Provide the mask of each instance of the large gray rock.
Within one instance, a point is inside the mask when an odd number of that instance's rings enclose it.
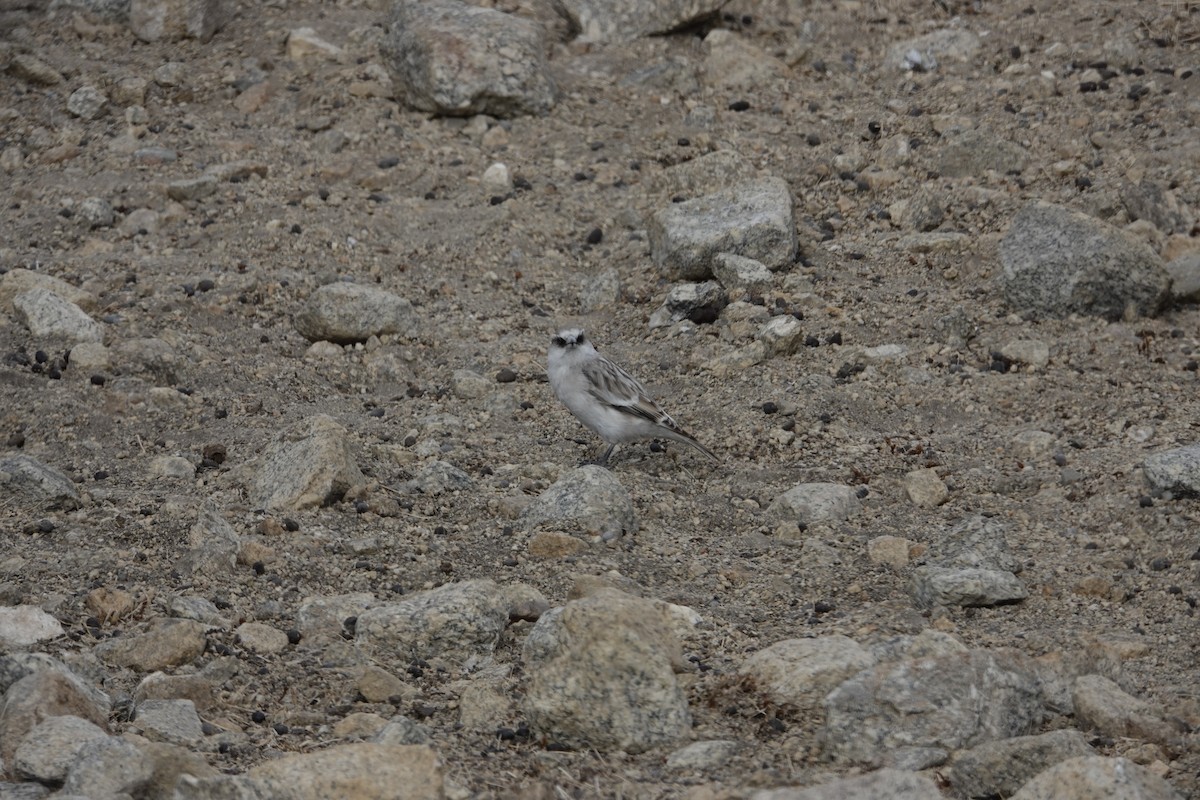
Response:
[[[154,775],[154,762],[151,756],[132,743],[118,737],[106,737],[87,741],[78,751],[63,782],[62,791],[63,795],[83,795],[92,800],[122,800],[132,795],[139,795],[152,782]]]
[[[508,598],[493,581],[480,579],[449,584],[414,594],[401,601],[372,608],[358,615],[355,640],[360,648],[373,657],[393,662],[407,663],[419,659],[443,659],[460,663],[470,658],[490,655],[508,623]]]
[[[945,178],[959,178],[973,176],[981,176],[990,171],[1002,174],[1019,173],[1025,170],[1029,161],[1029,154],[1022,146],[988,131],[970,130],[948,138],[940,147],[936,162],[937,171]]]
[[[1014,219],[1000,246],[1000,256],[1003,272],[1000,283],[1006,300],[1016,312],[1035,317],[1064,317],[1073,313],[1093,315],[1115,320],[1130,314],[1151,316],[1160,310],[1167,300],[1171,279],[1158,256],[1145,244],[1129,234],[1082,213],[1036,200],[1023,208]]]
[[[29,732],[45,719],[55,716],[75,716],[86,720],[101,728],[107,728],[110,705],[107,696],[86,685],[78,676],[57,668],[42,668],[19,679],[9,686],[0,706],[0,758],[6,764],[12,764],[15,753]]]
[[[84,745],[89,741],[108,738],[108,734],[92,722],[73,715],[48,716],[27,733],[16,749],[13,761],[13,771],[19,777],[51,784],[63,781],[71,764]]]
[[[1151,488],[1157,491],[1169,491],[1179,495],[1192,497],[1200,496],[1200,443],[1151,454],[1145,460],[1143,466],[1144,475]],[[4,466],[0,462],[0,470]]]
[[[225,6],[225,0],[131,0],[129,8],[129,26],[137,37],[148,42],[163,40],[176,41],[188,38],[198,39],[202,42],[207,42],[228,22],[228,12]]]
[[[792,200],[788,184],[780,178],[768,177],[679,203],[672,203],[652,216],[648,229],[652,258],[661,271],[670,278],[700,281],[712,276],[715,257],[720,253],[730,253],[757,260],[773,271],[793,262],[798,248]]]
[[[74,483],[60,471],[29,455],[15,455],[0,459],[0,499],[22,505],[34,505],[52,509],[57,508],[72,510],[79,507],[81,499]]]
[[[207,643],[207,625],[192,620],[172,619],[158,619],[148,624],[144,630],[133,634],[106,640],[94,648],[95,654],[106,662],[145,672],[151,672],[190,663],[203,653]]]
[[[984,797],[1010,797],[1035,775],[1067,759],[1095,754],[1084,735],[1075,729],[1065,729],[1038,735],[1025,736],[985,743],[977,747],[957,753],[951,762],[948,777],[956,795],[967,798]]]
[[[15,296],[12,302],[19,321],[25,325],[35,339],[61,340],[66,343],[99,342],[103,340],[103,328],[79,307],[51,291],[41,288],[33,288]]]
[[[1167,262],[1165,266],[1172,279],[1171,291],[1172,295],[1176,300],[1186,302],[1195,302],[1200,300],[1200,250],[1182,255]]]
[[[562,0],[574,26],[580,30],[579,39],[588,42],[622,42],[641,37],[662,34],[702,21],[716,14],[729,0]]]
[[[680,646],[662,604],[627,595],[614,589],[605,589],[543,614],[528,635],[523,650],[529,678],[524,707],[531,728],[554,741],[571,747],[637,752],[679,740],[690,730],[691,720],[686,697],[675,677],[673,666],[681,661]]]
[[[864,764],[879,764],[885,757],[897,759],[897,751],[918,749],[944,751],[972,747],[989,741],[1030,734],[1043,717],[1041,685],[1030,661],[1014,651],[974,651],[883,663],[850,679],[831,692],[825,700],[826,720],[822,736],[825,751],[835,760]]]
[[[357,284],[338,282],[321,287],[308,298],[304,307],[294,318],[294,326],[300,334],[310,341],[326,340],[339,344],[349,344],[365,341],[374,335],[397,334],[410,337],[419,326],[419,318],[410,301],[379,288]]]
[[[534,22],[491,9],[468,5],[454,0],[432,0],[428,2],[399,2],[394,3],[388,22],[388,31],[380,46],[386,67],[392,77],[398,100],[419,111],[458,116],[484,113],[500,117],[547,113],[557,101],[557,89],[546,66],[542,28]]]
[[[301,421],[279,434],[266,449],[260,466],[250,489],[251,502],[258,508],[280,510],[298,510],[329,505],[340,500],[351,487],[364,483],[365,479],[355,460],[348,431],[327,415],[319,414]]]
[[[1108,758],[1101,756],[1085,756],[1064,761],[1039,774],[1011,796],[1009,800],[1095,800],[1100,797],[1106,800],[1181,800],[1182,796],[1166,781],[1149,770],[1124,758]]]
[[[1171,726],[1164,717],[1163,711],[1142,700],[1123,691],[1114,681],[1100,675],[1080,675],[1075,681],[1072,691],[1072,702],[1077,722],[1083,728],[1097,731],[1112,738],[1133,738],[1170,746],[1180,739],[1182,733]]]
[[[27,648],[34,644],[63,635],[63,628],[56,618],[35,605],[20,605],[10,607],[0,606],[0,651],[4,651]]]
[[[98,300],[92,295],[57,277],[21,268],[14,268],[0,277],[0,310],[6,311],[17,295],[35,288],[45,289],[53,293],[84,310],[95,310]]]
[[[1017,602],[1026,598],[1028,593],[1023,583],[1013,574],[1008,571],[973,568],[955,568],[924,565],[913,571],[910,590],[916,605],[922,609],[953,606],[968,607],[986,607]]]
[[[889,48],[884,61],[884,68],[926,72],[935,70],[941,62],[965,62],[971,60],[981,47],[979,37],[964,28],[947,28],[937,30],[895,43]]]
[[[527,528],[542,526],[552,527],[559,530],[578,529],[607,538],[617,538],[623,533],[637,532],[638,523],[629,493],[612,472],[596,465],[588,465],[574,470],[558,480],[526,507],[518,521]]]
[[[808,483],[796,485],[777,497],[768,508],[768,516],[781,521],[794,521],[798,524],[807,526],[812,523],[828,520],[843,520],[859,512],[861,505],[855,490],[848,486],[831,483]]]

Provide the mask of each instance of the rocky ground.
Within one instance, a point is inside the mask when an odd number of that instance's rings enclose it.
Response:
[[[1200,339],[1198,8],[1186,2],[804,2],[733,0],[711,21],[650,37],[614,13],[577,36],[551,3],[501,6],[542,31],[547,59],[523,111],[450,116],[404,105],[383,3],[239,3],[182,37],[147,34],[119,3],[0,2],[0,606],[1,797],[377,797],[817,797],[763,792],[870,775],[842,790],[867,796],[1138,797],[1200,796],[1197,591],[1200,537],[1197,362]],[[583,325],[599,348],[643,380],[679,422],[723,460],[656,443],[621,447],[607,469],[577,466],[601,447],[553,398],[543,372],[548,338],[563,324]],[[696,249],[741,218],[721,257]]]

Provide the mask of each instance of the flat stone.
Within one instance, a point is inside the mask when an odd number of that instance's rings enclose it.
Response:
[[[12,607],[0,607],[0,650],[23,649],[40,642],[64,635],[63,628],[56,618],[36,606],[21,605]]]
[[[41,288],[34,288],[15,296],[12,302],[18,318],[36,339],[62,340],[68,343],[99,342],[104,339],[103,327],[76,305],[51,291]]]

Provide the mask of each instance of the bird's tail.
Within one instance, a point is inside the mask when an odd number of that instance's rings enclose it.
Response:
[[[676,426],[674,429],[664,429],[663,433],[666,437],[692,447],[703,454],[716,463],[721,463],[721,459],[685,431]]]

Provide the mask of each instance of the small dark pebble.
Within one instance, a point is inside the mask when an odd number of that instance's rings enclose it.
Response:
[[[55,380],[61,379],[61,372],[58,367],[52,366],[48,368],[46,373],[48,378]]]
[[[37,364],[43,364],[47,362],[49,358],[48,354],[45,351],[39,350],[35,352],[34,360]]]
[[[358,616],[350,616],[343,620],[343,629],[353,633],[356,629]]]
[[[275,723],[272,727],[276,734],[281,735],[285,735],[289,733],[289,728],[286,724],[282,723]]]
[[[1093,184],[1090,178],[1083,176],[1079,176],[1074,181],[1076,188],[1082,189],[1091,188]]]
[[[215,282],[210,279],[202,279],[197,283],[196,288],[201,292],[205,292],[212,291],[215,287]]]
[[[740,112],[748,110],[750,107],[750,103],[745,100],[736,100],[728,104],[728,109],[735,112]]]
[[[14,448],[22,448],[25,442],[25,433],[17,431],[9,435],[6,441],[6,446]]]
[[[827,339],[827,344],[836,345],[841,345],[843,342],[842,335],[840,332],[836,332],[830,335]]]
[[[1148,495],[1143,495],[1138,498],[1138,502],[1139,506],[1145,508],[1153,506],[1153,498]]]
[[[299,523],[295,520],[289,517],[285,517],[282,521],[284,529],[289,532],[297,532],[300,528]]]
[[[380,169],[389,169],[398,165],[400,161],[399,157],[393,156],[388,156],[378,160],[377,165]]]
[[[519,561],[516,557],[509,556],[502,559],[502,565],[506,567],[515,567],[519,565]]]
[[[1081,83],[1079,88],[1081,93],[1090,93],[1098,91],[1100,88],[1100,84],[1094,81],[1086,81]]]
[[[1055,464],[1060,467],[1066,466],[1067,460],[1064,454],[1060,452],[1054,454],[1053,459]]]
[[[404,446],[409,447],[413,446],[417,443],[417,439],[414,435],[409,435],[405,437],[403,442]]]
[[[109,473],[103,470],[99,470],[94,473],[93,478],[97,481],[101,481],[106,479],[109,477]]]
[[[375,408],[368,412],[368,416],[375,418],[382,418],[385,414],[385,410],[382,408]]]
[[[808,347],[813,348],[820,346],[819,340],[815,335],[810,335],[806,337],[804,344]]]
[[[833,611],[835,607],[831,602],[822,600],[815,603],[813,609],[816,614],[823,614]]]
[[[1200,363],[1193,359],[1189,359],[1184,366],[1184,371],[1196,372],[1200,367]]]
[[[496,381],[499,383],[511,383],[517,380],[517,373],[511,369],[506,367],[499,370],[496,375]]]
[[[1149,566],[1152,571],[1164,571],[1170,568],[1172,564],[1171,559],[1164,557],[1157,557],[1151,561]]]
[[[52,532],[55,530],[55,526],[54,522],[48,519],[41,519],[36,524],[37,531],[44,534]]]
[[[427,719],[435,714],[437,710],[435,707],[429,704],[422,703],[414,704],[413,711],[414,715],[419,719]]]
[[[810,133],[805,137],[805,141],[808,146],[813,147],[819,146],[821,143],[821,139],[819,135],[815,133]]]
[[[581,171],[574,173],[573,178],[576,182],[584,182],[590,179],[587,173]]]
[[[355,512],[360,514],[365,513],[370,510],[370,504],[366,501],[361,499],[354,502],[354,508]]]
[[[259,724],[264,723],[267,717],[265,713],[260,710],[256,710],[251,714],[251,719],[254,723]]]
[[[263,575],[265,572],[265,564],[261,561],[257,561],[253,563],[252,568],[256,575]]]
[[[870,492],[869,488],[863,486],[856,490],[856,497],[859,499],[864,499],[868,496]]]
[[[297,645],[301,640],[301,634],[299,630],[295,629],[289,629],[286,634],[290,645]]]
[[[218,726],[209,722],[202,722],[202,733],[206,736],[212,736],[221,732],[223,730]]]
[[[657,440],[652,440],[648,448],[653,452],[658,453],[665,452],[665,447],[661,442]]]
[[[300,234],[302,231],[300,224],[293,224],[289,230],[293,234]]]
[[[603,232],[601,228],[598,227],[591,230],[586,237],[586,242],[591,245],[599,244],[603,238]]]
[[[690,139],[684,137],[680,137],[677,141],[677,145],[682,147],[686,147],[691,145]]]
[[[489,204],[493,206],[499,205],[505,202],[506,197],[502,195],[493,195],[489,200]]]
[[[95,374],[90,377],[90,384],[97,386],[104,386],[106,382],[106,376],[98,374]]]
[[[763,413],[769,415],[776,414],[779,410],[778,404],[769,401],[763,403],[761,407]]]

